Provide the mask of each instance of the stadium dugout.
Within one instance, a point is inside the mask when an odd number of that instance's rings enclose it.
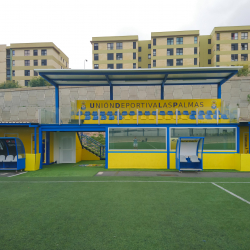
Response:
[[[41,110],[39,123],[35,129],[38,129],[38,136],[35,136],[35,145],[39,145],[39,153],[42,154],[40,168],[41,170],[43,164],[70,162],[78,162],[85,159],[105,159],[105,168],[123,168],[176,169],[176,143],[179,137],[204,137],[203,169],[225,169],[250,170],[247,163],[249,155],[249,139],[243,135],[249,132],[250,124],[239,122],[239,108],[225,105],[221,99],[221,90],[224,83],[236,74],[241,67],[205,67],[203,68],[166,68],[160,69],[82,70],[64,69],[60,70],[46,69],[39,69],[35,71],[42,77],[55,87],[55,108]],[[104,87],[109,90],[109,100],[78,100],[72,103],[70,109],[60,107],[60,88],[65,86],[90,87]],[[217,99],[192,99],[164,100],[165,86],[182,86],[191,85],[215,85],[217,89]],[[121,86],[138,87],[153,86],[159,90],[159,100],[114,100],[114,89]],[[105,132],[105,146],[84,135],[84,132]]]

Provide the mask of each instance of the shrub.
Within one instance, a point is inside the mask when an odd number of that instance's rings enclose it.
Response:
[[[5,82],[0,84],[0,89],[4,89],[17,88],[21,88],[21,87],[18,83],[18,82],[11,81],[7,81]]]
[[[249,74],[249,70],[248,65],[239,65],[244,67],[238,71],[237,75],[238,77],[243,76],[247,76]]]
[[[50,86],[52,85],[43,78],[41,77],[35,77],[31,79],[29,83],[30,87],[39,87],[46,86]]]

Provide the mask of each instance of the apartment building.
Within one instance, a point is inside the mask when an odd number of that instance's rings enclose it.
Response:
[[[215,27],[210,35],[200,35],[199,30],[167,32],[151,32],[151,40],[140,41],[137,36],[100,37],[93,37],[91,42],[92,46],[92,60],[94,69],[106,69],[110,68],[114,69],[149,68],[182,67],[200,67],[225,66],[250,64],[248,47],[250,42],[249,38],[250,26],[232,26],[228,27]]]
[[[3,82],[7,80],[18,81],[19,85],[24,86],[29,86],[29,81],[34,77],[39,75],[33,70],[42,68],[47,69],[64,69],[69,68],[69,59],[55,44],[51,42],[45,43],[26,43],[10,44],[10,46],[0,45],[0,82]]]

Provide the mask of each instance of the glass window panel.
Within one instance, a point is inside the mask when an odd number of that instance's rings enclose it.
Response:
[[[110,128],[109,131],[109,149],[119,149],[138,150],[136,149],[143,150],[153,150],[166,149],[166,128]]]
[[[204,137],[204,150],[215,151],[221,150],[223,151],[232,150],[236,150],[236,128],[171,128],[171,140],[170,138],[171,145],[170,143],[171,150],[175,150],[176,148],[176,143],[178,138],[181,137]]]

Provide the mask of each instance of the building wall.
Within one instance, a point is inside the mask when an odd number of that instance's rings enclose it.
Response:
[[[0,121],[17,121],[38,122],[38,109],[53,110],[55,104],[54,97],[54,87],[44,87],[40,88],[31,88],[2,90],[0,93]],[[250,92],[250,77],[234,77],[229,81],[222,85],[222,100],[227,104],[238,105],[241,109],[241,117],[250,121],[250,105],[247,100],[247,96]],[[62,119],[68,119],[70,112],[70,104],[76,100],[110,100],[109,87],[77,87],[67,88],[60,88],[60,106],[62,114]],[[193,99],[195,98],[208,99],[217,97],[217,86],[204,85],[200,86],[165,86],[164,99]],[[160,99],[160,87],[148,86],[150,87],[129,87],[123,86],[121,87],[114,87],[114,100],[149,100]]]
[[[0,45],[0,83],[4,82],[5,80],[6,82],[6,45]]]
[[[148,56],[150,53],[152,57],[151,50],[151,48],[148,48],[149,43],[151,46],[151,42],[150,40],[146,40],[144,41],[139,41],[138,43],[138,47],[141,47],[141,52],[138,52],[138,67],[141,68],[148,68],[150,63],[151,66],[151,59],[148,59]],[[139,57],[141,57],[141,61],[139,61]]]

